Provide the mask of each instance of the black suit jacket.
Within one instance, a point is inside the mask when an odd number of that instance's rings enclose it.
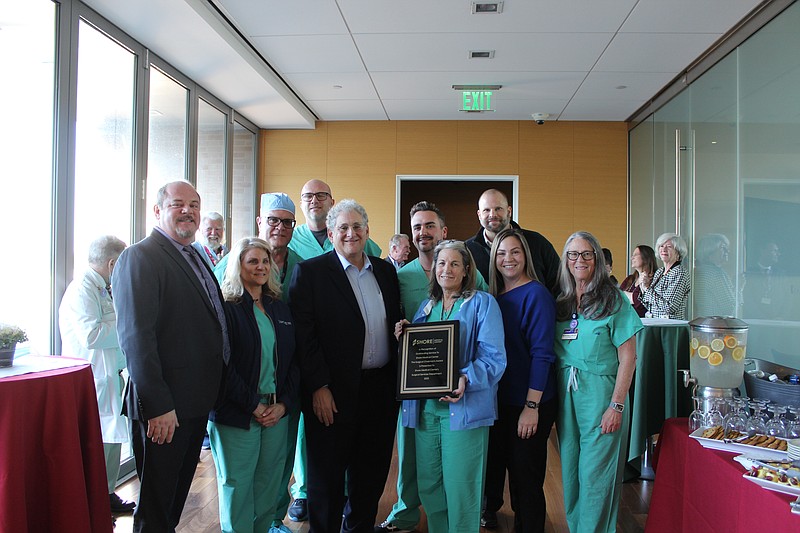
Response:
[[[295,320],[298,354],[301,370],[301,391],[305,402],[310,401],[311,393],[327,384],[333,395],[340,419],[348,420],[355,415],[358,396],[364,343],[365,325],[355,296],[336,252],[332,251],[300,263],[295,267],[289,291],[289,303]],[[393,334],[395,324],[402,318],[398,282],[396,272],[393,266],[377,257],[370,256],[373,271],[382,294],[387,320],[391,371],[396,372],[397,342]]]
[[[168,238],[155,229],[150,236],[126,249],[117,261],[112,278],[113,291],[120,345],[125,355],[131,380],[126,399],[128,417],[144,421],[175,409],[178,419],[206,416],[215,403],[223,374],[222,329],[206,290],[183,255]]]

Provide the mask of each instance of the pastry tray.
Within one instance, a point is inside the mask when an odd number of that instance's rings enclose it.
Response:
[[[688,435],[698,441],[702,446],[706,448],[747,455],[751,457],[757,457],[761,459],[782,461],[787,460],[788,456],[787,452],[783,451],[738,443],[727,443],[722,440],[711,439],[702,437],[703,432],[709,428],[703,427]]]

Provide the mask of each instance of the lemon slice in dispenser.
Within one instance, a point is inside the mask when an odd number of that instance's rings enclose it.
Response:
[[[691,339],[690,348],[691,346],[692,350],[697,350],[699,346],[699,340],[695,337]]]
[[[717,366],[721,364],[722,363],[724,358],[722,354],[718,352],[714,352],[709,355],[708,360],[709,365],[713,366]]]
[[[725,344],[722,339],[716,338],[711,341],[710,345],[711,349],[715,352],[719,352],[723,350],[725,346]]]
[[[726,347],[730,349],[731,349],[735,348],[738,344],[738,342],[735,336],[731,335],[726,335],[723,340]]]
[[[707,359],[711,353],[711,349],[706,345],[702,345],[698,348],[697,352],[700,358],[705,359]]]
[[[744,358],[745,354],[745,348],[741,346],[737,346],[739,347],[734,348],[731,353],[732,358],[736,361],[740,361]]]

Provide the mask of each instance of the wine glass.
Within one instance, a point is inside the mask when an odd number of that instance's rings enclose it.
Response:
[[[788,423],[787,432],[787,437],[791,439],[800,438],[800,407],[794,406],[789,406],[788,408],[789,412],[793,415],[793,419]]]
[[[760,416],[764,426],[769,422],[770,418],[767,410],[767,406],[770,402],[770,400],[762,398],[755,398],[753,401],[757,403],[760,407]]]
[[[734,398],[727,402],[731,405],[731,409],[729,412],[724,418],[724,435],[729,438],[734,438],[738,436],[738,434],[745,433],[748,425],[748,418],[743,410],[743,406],[747,404],[741,399]],[[733,431],[737,432],[737,435],[733,435]]]
[[[785,407],[777,404],[768,405],[768,409],[773,415],[766,427],[767,435],[784,438],[786,437],[787,428],[783,415],[785,412]]]
[[[694,395],[692,399],[694,403],[694,409],[690,415],[689,420],[689,427],[692,432],[704,426],[705,422],[705,413],[701,410],[700,406],[702,399],[701,397]]]
[[[710,427],[721,426],[723,425],[724,420],[722,415],[718,408],[722,399],[718,398],[711,398],[710,401],[711,405],[711,409],[707,412],[706,417],[706,426]]]
[[[766,424],[763,419],[762,410],[765,406],[761,401],[755,400],[749,401],[750,409],[753,409],[753,414],[749,417],[746,431],[748,435],[752,436],[758,434],[766,434]]]

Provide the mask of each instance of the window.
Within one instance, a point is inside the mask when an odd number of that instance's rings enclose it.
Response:
[[[243,126],[238,122],[234,122],[233,154],[233,179],[231,225],[230,231],[231,239],[231,245],[243,237],[255,235],[257,231],[255,221],[257,215],[254,206],[258,204],[255,197],[255,185],[252,178],[255,174],[255,166],[256,134]]]

